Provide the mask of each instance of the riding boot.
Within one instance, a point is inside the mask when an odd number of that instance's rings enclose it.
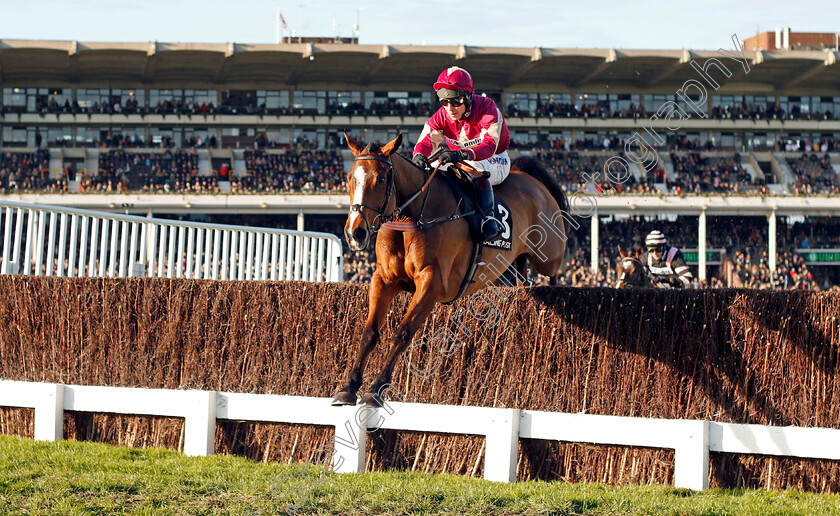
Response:
[[[494,214],[494,207],[495,203],[492,188],[488,179],[484,177],[478,177],[473,179],[478,195],[478,200],[479,208],[484,216],[481,222],[481,229],[483,242],[489,242],[498,239],[502,231],[502,226]]]

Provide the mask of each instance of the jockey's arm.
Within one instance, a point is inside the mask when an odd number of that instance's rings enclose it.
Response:
[[[415,146],[413,153],[415,155],[418,153],[428,157],[434,152],[434,143],[432,140],[432,132],[438,132],[442,134],[445,128],[445,123],[441,117],[445,116],[440,109],[427,121]]]
[[[671,275],[672,282],[675,286],[679,284],[683,287],[689,287],[693,279],[693,276],[689,268],[685,262],[681,251],[677,251],[677,253],[674,257],[671,263],[671,268],[674,270],[675,274]]]
[[[493,104],[492,108],[479,119],[478,124],[480,126],[482,139],[478,144],[469,148],[465,149],[470,155],[470,160],[475,161],[480,161],[494,156],[498,150],[498,143],[500,140],[503,121],[502,115],[499,109]]]

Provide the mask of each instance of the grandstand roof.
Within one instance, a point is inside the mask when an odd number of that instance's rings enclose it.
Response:
[[[711,57],[719,58],[734,74],[719,91],[784,92],[795,89],[798,94],[835,95],[840,79],[839,53],[830,51],[750,51],[745,54],[750,66],[748,75],[739,63],[716,51],[700,50],[643,50],[448,46],[372,45],[291,43],[287,44],[242,44],[90,42],[64,41],[0,40],[0,83],[10,86],[35,84],[49,86],[122,82],[164,87],[182,87],[185,81],[210,85],[250,84],[258,87],[285,86],[382,89],[398,87],[411,90],[428,88],[431,80],[442,68],[455,64],[469,69],[481,90],[556,91],[652,91],[675,92],[686,80],[698,78],[698,73],[689,63],[701,64]]]

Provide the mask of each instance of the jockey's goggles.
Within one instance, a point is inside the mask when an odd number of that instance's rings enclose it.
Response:
[[[656,245],[658,246],[652,246],[648,248],[648,251],[651,252],[664,252],[664,246],[660,245]]]
[[[440,104],[443,106],[450,104],[454,106],[459,106],[465,103],[467,97],[461,96],[459,97],[449,98],[445,98],[439,99]]]

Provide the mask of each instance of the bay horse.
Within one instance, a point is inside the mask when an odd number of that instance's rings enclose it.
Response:
[[[364,367],[370,353],[377,343],[392,301],[400,291],[414,292],[409,306],[391,339],[391,346],[383,368],[361,400],[366,405],[380,406],[377,396],[382,387],[390,383],[395,364],[409,345],[414,334],[424,323],[436,304],[454,301],[460,294],[469,295],[491,284],[515,261],[521,273],[528,259],[539,274],[553,277],[558,274],[562,265],[571,220],[566,195],[537,160],[519,157],[512,163],[511,172],[504,182],[494,188],[496,196],[504,199],[511,211],[512,248],[508,250],[485,247],[472,284],[463,292],[461,287],[470,265],[474,245],[467,221],[462,218],[412,231],[401,231],[382,226],[397,216],[404,223],[415,221],[450,217],[459,210],[460,203],[446,179],[417,167],[408,159],[396,152],[402,141],[402,135],[384,145],[358,143],[345,133],[347,143],[355,158],[347,177],[351,207],[343,232],[351,250],[358,252],[368,247],[372,234],[378,233],[376,240],[376,267],[370,283],[368,316],[362,334],[360,347],[345,384],[334,398],[332,405],[351,405],[357,402],[356,392],[362,384]],[[554,237],[542,239],[537,248],[521,235],[533,229]]]
[[[638,247],[634,255],[629,252],[624,252],[619,245],[619,253],[620,257],[616,264],[616,271],[618,278],[615,288],[624,288],[633,287],[637,288],[652,287],[651,282],[647,275],[645,268],[641,260],[644,252],[642,247]]]

